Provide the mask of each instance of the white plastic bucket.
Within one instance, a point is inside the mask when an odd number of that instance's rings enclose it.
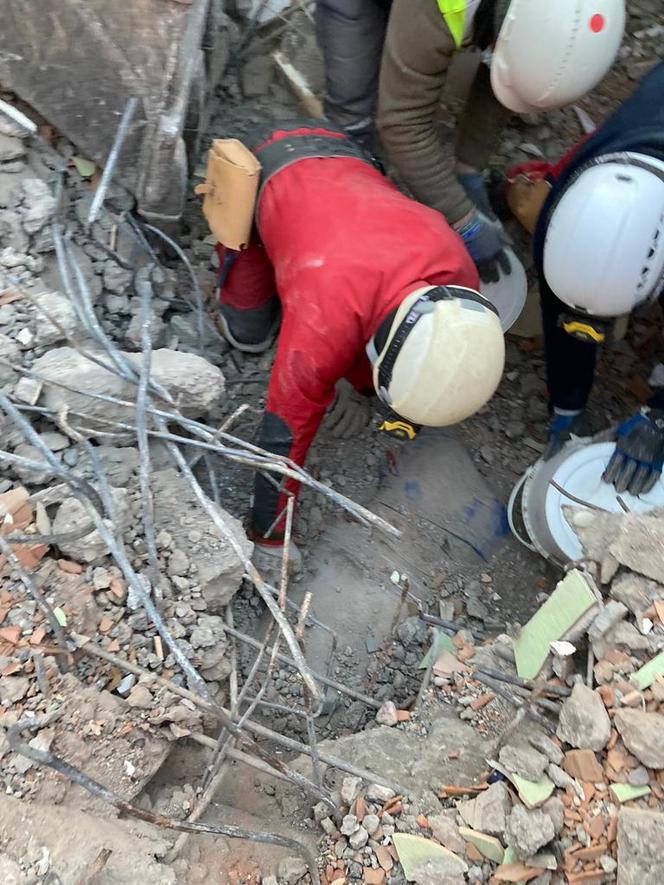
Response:
[[[583,557],[582,545],[563,514],[563,505],[586,509],[581,501],[611,512],[623,512],[619,497],[630,512],[645,512],[664,505],[664,483],[661,478],[649,493],[636,497],[626,492],[618,495],[613,486],[604,482],[601,477],[615,448],[615,442],[589,443],[574,441],[566,445],[561,452],[546,462],[539,460],[523,475],[513,489],[508,506],[508,515],[511,529],[519,541],[544,557],[563,565]],[[521,491],[520,512],[528,537],[522,538],[514,526],[514,511]],[[552,483],[563,489],[567,494],[560,491]]]
[[[524,267],[511,248],[505,247],[505,253],[509,261],[511,271],[508,275],[500,271],[500,279],[496,282],[481,282],[481,293],[497,308],[503,332],[507,332],[520,316],[526,301],[528,285],[526,273]]]

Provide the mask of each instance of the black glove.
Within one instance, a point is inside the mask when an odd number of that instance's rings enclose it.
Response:
[[[457,231],[464,241],[466,247],[478,270],[481,280],[485,282],[499,282],[501,269],[506,274],[511,274],[511,268],[509,260],[504,250],[504,243],[501,236],[502,226],[499,221],[491,219],[477,208],[469,220],[461,227]]]
[[[605,482],[613,484],[618,494],[627,491],[636,497],[651,490],[661,474],[664,461],[664,410],[646,407],[619,426],[616,432],[616,448],[602,477]]]
[[[546,447],[542,456],[542,460],[546,461],[555,456],[572,437],[582,437],[590,435],[587,417],[583,410],[565,410],[554,408],[552,417],[549,427],[549,433]]]

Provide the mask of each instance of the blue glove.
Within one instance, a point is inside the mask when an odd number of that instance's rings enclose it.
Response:
[[[553,415],[549,428],[549,433],[546,447],[542,456],[545,462],[558,453],[573,435],[581,437],[587,435],[585,418],[583,410],[565,410],[554,408]]]
[[[457,174],[457,179],[464,189],[467,195],[480,210],[492,220],[496,217],[492,208],[489,197],[484,176],[478,172],[472,173]]]
[[[478,270],[481,279],[485,282],[498,282],[500,278],[500,270],[507,274],[511,273],[511,268],[509,260],[504,250],[504,245],[501,236],[501,224],[497,221],[493,221],[479,209],[475,209],[469,221],[457,230]]]
[[[618,494],[626,491],[635,496],[649,492],[660,477],[664,460],[664,410],[646,406],[618,427],[616,433],[617,445],[602,477],[605,482],[613,484]]]

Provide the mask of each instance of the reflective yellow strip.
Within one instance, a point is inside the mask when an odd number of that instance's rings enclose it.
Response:
[[[564,330],[570,335],[600,344],[605,341],[605,334],[586,323],[578,321],[572,321],[563,323]]]
[[[459,0],[437,0],[438,6],[446,22],[457,48],[461,46],[463,42],[465,27],[466,9],[467,5],[465,1],[460,3]]]

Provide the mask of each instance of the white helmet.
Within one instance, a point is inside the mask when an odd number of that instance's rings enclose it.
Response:
[[[503,373],[505,350],[504,339],[497,311],[486,298],[474,290],[453,286],[420,288],[406,297],[397,310],[384,346],[375,357],[373,369],[374,386],[381,400],[400,416],[417,425],[438,427],[451,425],[463,420],[481,408],[495,392]]]
[[[657,296],[664,281],[664,162],[636,154],[624,154],[600,159],[599,163],[583,170],[567,188],[551,213],[544,241],[543,269],[546,282],[559,299],[577,311],[599,317],[614,317],[631,312],[639,304]]]
[[[560,107],[573,102],[594,88],[610,68],[618,52],[625,26],[625,0],[511,0],[497,38],[491,61],[491,80],[494,93],[501,103],[514,112],[525,113]]]

